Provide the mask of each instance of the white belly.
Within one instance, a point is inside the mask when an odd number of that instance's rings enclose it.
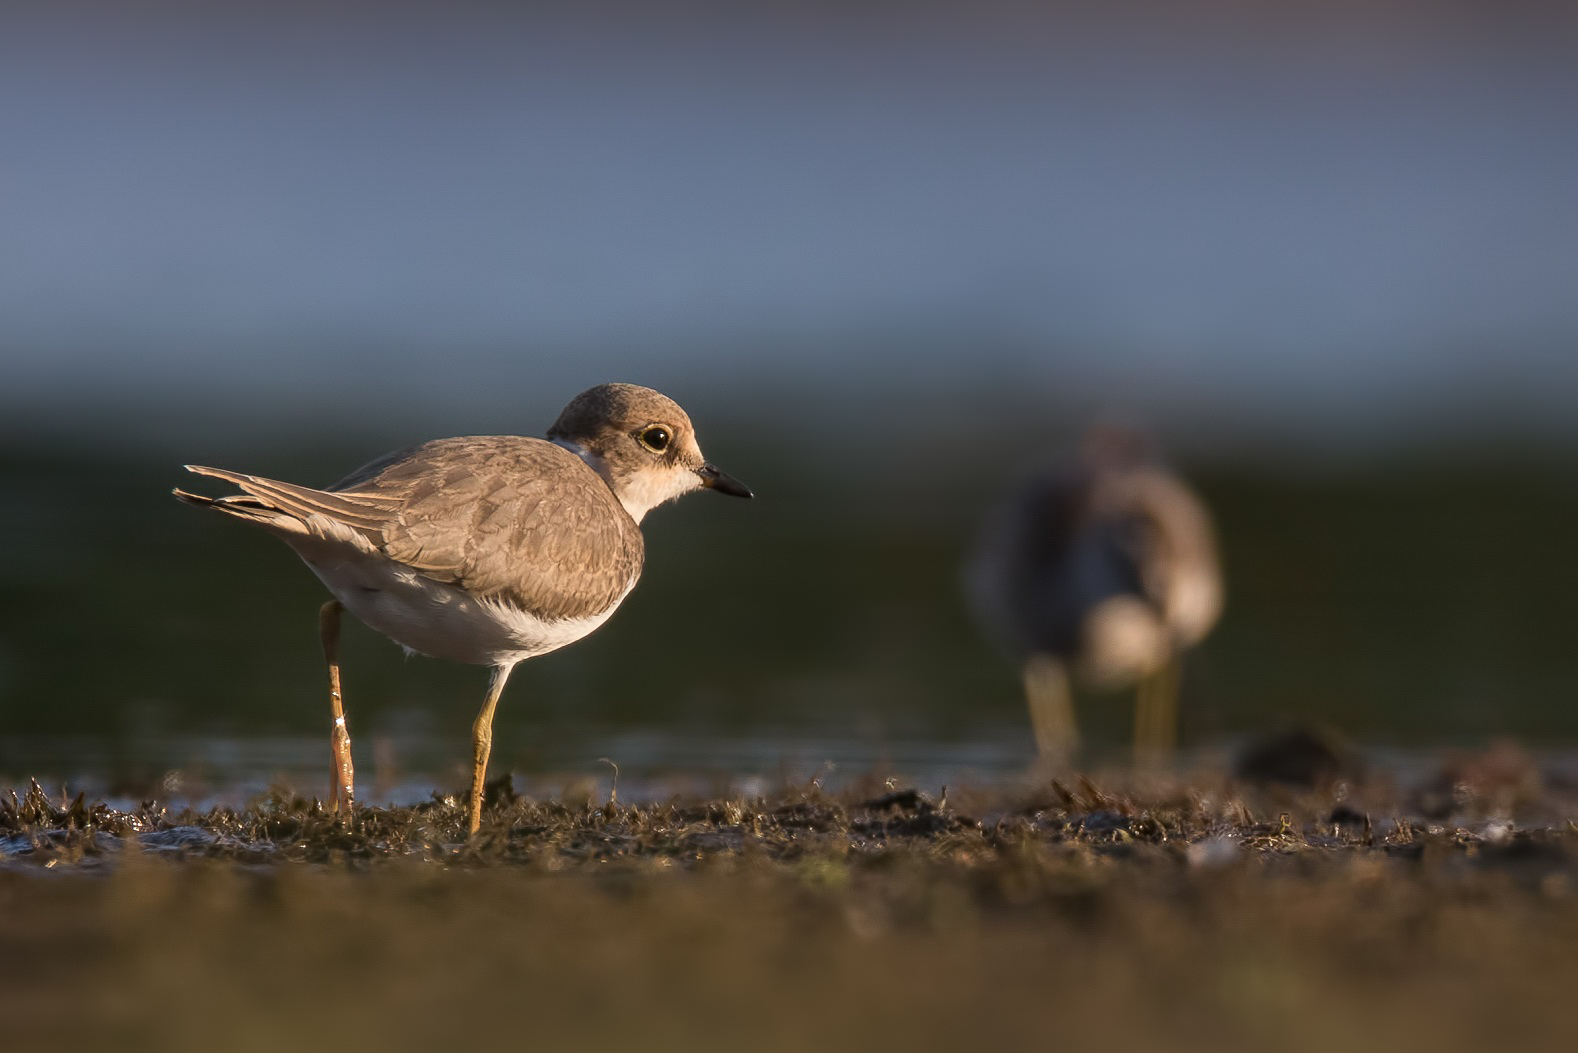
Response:
[[[349,552],[342,546],[317,544],[303,538],[292,546],[347,610],[409,651],[460,663],[495,666],[508,665],[558,649],[591,633],[608,619],[624,597],[599,614],[580,618],[548,619],[495,600],[474,598],[457,587],[429,579],[375,553]],[[633,579],[624,595],[636,584]]]

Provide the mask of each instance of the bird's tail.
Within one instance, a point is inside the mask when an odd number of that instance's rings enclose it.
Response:
[[[238,495],[211,497],[175,488],[171,493],[180,501],[194,506],[207,508],[284,533],[301,533],[300,519],[253,492]],[[255,477],[197,465],[184,465],[186,469],[196,474],[223,479],[250,491]]]
[[[185,465],[188,471],[230,482],[245,492],[240,495],[210,498],[177,489],[173,495],[187,503],[207,507],[290,534],[322,532],[321,521],[326,520],[353,531],[373,531],[379,529],[399,500],[382,494],[324,491],[254,475],[196,465]],[[320,523],[318,528],[309,527],[310,523]]]

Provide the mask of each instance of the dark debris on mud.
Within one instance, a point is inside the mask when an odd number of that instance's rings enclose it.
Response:
[[[410,807],[360,807],[346,817],[313,800],[280,789],[245,808],[175,809],[152,802],[124,811],[85,798],[54,799],[35,781],[23,792],[0,794],[0,866],[89,868],[113,863],[129,852],[179,859],[226,860],[241,864],[311,863],[371,866],[385,860],[421,860],[449,866],[511,865],[558,871],[620,862],[672,868],[737,857],[787,864],[819,859],[859,865],[900,855],[959,867],[988,866],[1033,853],[1200,868],[1278,859],[1353,858],[1419,859],[1426,855],[1468,866],[1507,865],[1548,875],[1578,871],[1578,806],[1545,787],[1464,781],[1399,795],[1390,785],[1357,786],[1342,782],[1298,790],[1225,778],[1145,782],[1122,789],[1105,789],[1087,777],[933,796],[904,786],[827,792],[817,783],[783,789],[773,796],[632,803],[536,799],[515,793],[507,776],[490,785],[482,830],[465,835],[463,802],[444,794]]]
[[[453,1043],[458,1019],[480,1044],[568,1049],[874,1049],[1048,1048],[1226,1050],[1569,1048],[1571,991],[1578,982],[1578,784],[1477,758],[1404,790],[1379,773],[1303,787],[1226,775],[1077,777],[932,794],[875,777],[833,792],[813,782],[758,796],[628,802],[590,797],[539,800],[494,783],[478,836],[466,837],[462,802],[443,795],[411,807],[362,807],[347,818],[283,790],[238,809],[184,810],[148,803],[129,811],[32,787],[0,796],[0,992],[16,1047],[214,1049],[215,1035],[247,1035],[250,1048],[429,1049]]]

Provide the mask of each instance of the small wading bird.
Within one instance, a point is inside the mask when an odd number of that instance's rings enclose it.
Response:
[[[188,471],[233,483],[243,494],[212,498],[175,490],[177,498],[261,526],[289,544],[336,597],[320,609],[320,632],[330,678],[334,806],[349,811],[354,799],[350,741],[341,699],[338,654],[340,615],[345,608],[410,652],[493,668],[490,686],[473,728],[474,762],[468,813],[469,832],[478,831],[494,709],[514,665],[579,640],[603,624],[636,584],[644,562],[640,521],[653,507],[699,488],[750,498],[750,490],[703,459],[687,413],[654,389],[607,383],[582,393],[565,408],[544,439],[512,436],[480,436],[436,440],[379,458],[324,491],[241,473],[189,465]]]
[[[1092,688],[1110,690],[1136,683],[1135,760],[1152,763],[1171,750],[1175,739],[1180,654],[1205,636],[1221,613],[1222,587],[1214,533],[1208,511],[1182,481],[1153,462],[1137,434],[1105,427],[1090,432],[1075,463],[1035,475],[986,518],[967,569],[967,586],[978,621],[1020,662],[1034,733],[1043,763],[1060,766],[1070,760],[1079,743],[1070,678]]]

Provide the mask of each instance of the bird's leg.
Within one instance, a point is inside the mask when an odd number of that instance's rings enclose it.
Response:
[[[1133,762],[1136,767],[1147,767],[1151,759],[1151,736],[1150,732],[1151,710],[1149,691],[1149,676],[1142,676],[1135,685],[1133,728]]]
[[[1164,757],[1169,758],[1177,751],[1179,733],[1178,709],[1182,678],[1182,662],[1181,655],[1174,653],[1159,673],[1160,677],[1157,724],[1159,734],[1158,745]]]
[[[472,785],[468,806],[468,833],[475,834],[480,826],[485,778],[492,740],[492,723],[497,703],[513,665],[503,665],[494,667],[485,702],[473,726],[474,766]]]
[[[1137,686],[1134,743],[1136,765],[1142,767],[1154,766],[1168,758],[1175,748],[1177,728],[1177,701],[1179,689],[1179,664],[1176,657],[1170,657],[1160,668],[1140,680]]]
[[[354,775],[350,739],[343,707],[338,651],[342,605],[336,600],[329,600],[320,609],[320,639],[328,667],[332,721],[331,744],[333,782],[331,788],[331,809],[349,814],[353,806],[353,789]]]
[[[1032,727],[1042,765],[1055,767],[1065,765],[1080,745],[1068,673],[1063,662],[1049,655],[1037,654],[1028,659],[1023,668],[1023,681],[1030,712]]]

